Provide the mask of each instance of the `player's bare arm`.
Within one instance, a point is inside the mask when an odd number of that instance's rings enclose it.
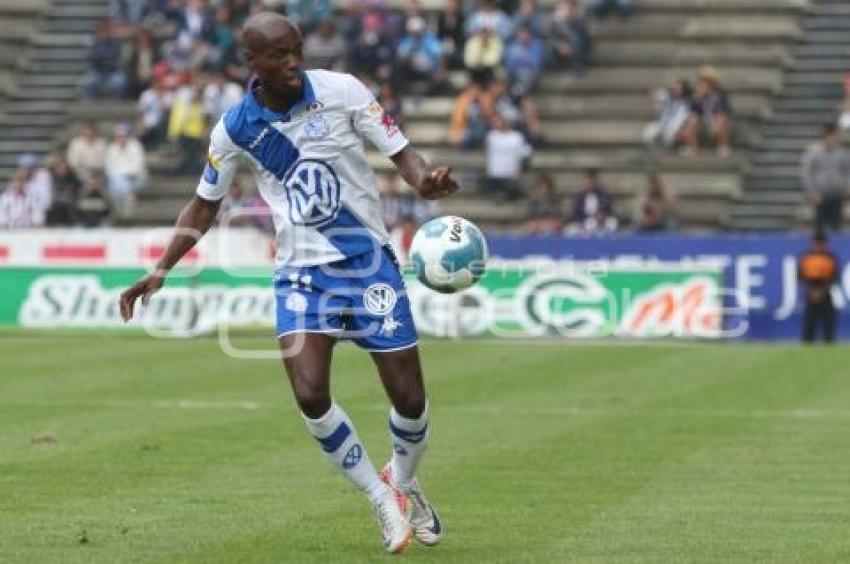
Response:
[[[221,204],[221,200],[209,201],[195,195],[183,209],[177,219],[175,232],[171,238],[163,255],[158,262],[154,271],[123,292],[120,298],[120,312],[125,323],[133,317],[135,302],[141,296],[143,305],[146,305],[151,296],[161,288],[168,273],[211,227]]]
[[[406,182],[415,189],[420,196],[426,199],[435,200],[451,195],[459,189],[458,184],[451,175],[451,167],[445,166],[430,168],[426,160],[408,144],[404,149],[392,156],[391,159]]]

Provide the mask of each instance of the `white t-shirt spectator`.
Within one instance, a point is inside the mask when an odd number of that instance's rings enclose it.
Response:
[[[171,105],[174,97],[172,92],[165,90],[158,92],[155,88],[150,88],[142,93],[139,99],[138,108],[142,123],[145,129],[151,129],[160,125]]]
[[[118,175],[144,178],[147,176],[147,172],[144,148],[138,140],[134,138],[130,138],[123,145],[116,142],[112,142],[107,149],[105,159],[105,168],[108,176]]]
[[[532,150],[521,133],[515,130],[491,130],[486,137],[487,167],[487,176],[493,178],[507,178],[514,179],[519,176],[523,160],[531,155]]]
[[[104,167],[104,162],[107,144],[103,138],[98,137],[90,142],[85,137],[79,136],[71,140],[67,153],[67,161],[72,168],[79,177],[85,177],[89,171],[102,171]]]

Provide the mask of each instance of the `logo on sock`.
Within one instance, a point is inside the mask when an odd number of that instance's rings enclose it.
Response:
[[[358,444],[354,444],[348,451],[343,459],[342,464],[343,468],[347,470],[352,468],[357,465],[362,458],[362,447]]]
[[[393,445],[393,449],[398,455],[402,456],[406,456],[409,454],[407,450],[401,445],[398,443],[394,442]]]

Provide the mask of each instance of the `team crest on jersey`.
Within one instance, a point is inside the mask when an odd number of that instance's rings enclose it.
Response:
[[[283,180],[289,207],[289,217],[292,224],[316,227],[324,225],[334,219],[341,208],[340,193],[340,182],[334,170],[325,162],[315,159],[303,159],[294,164]]]
[[[397,301],[397,295],[394,289],[386,283],[376,283],[369,286],[364,293],[364,305],[367,311],[374,315],[386,315],[392,311]]]
[[[324,104],[320,101],[316,101],[312,102],[308,107],[308,111],[311,112],[317,112],[323,109],[324,108]]]
[[[320,140],[326,137],[330,132],[330,126],[326,120],[321,115],[316,113],[309,117],[304,127],[304,135],[310,140]]]

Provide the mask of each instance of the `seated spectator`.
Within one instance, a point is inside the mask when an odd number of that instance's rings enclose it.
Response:
[[[386,82],[381,85],[379,94],[377,98],[384,110],[384,114],[388,116],[399,129],[403,130],[405,122],[405,117],[403,109],[403,103],[401,98],[397,94],[390,83]]]
[[[127,85],[127,76],[122,67],[122,50],[121,45],[114,35],[112,27],[108,20],[101,20],[97,24],[88,53],[88,63],[89,67],[83,78],[83,91],[87,97],[99,97],[105,95],[118,99],[124,95]]]
[[[522,228],[523,232],[529,235],[543,235],[560,233],[564,225],[564,218],[561,206],[561,201],[557,194],[554,181],[550,175],[540,174],[530,194],[525,221]]]
[[[227,5],[220,5],[215,12],[215,18],[216,22],[215,31],[215,38],[212,44],[213,50],[210,55],[209,61],[209,65],[212,70],[216,72],[222,72],[226,70],[228,66],[234,62],[238,50],[237,41],[233,27],[233,19],[231,7]]]
[[[567,234],[578,235],[587,235],[611,233],[616,231],[618,227],[618,221],[614,213],[613,200],[608,191],[600,182],[598,169],[592,168],[585,171],[581,188],[574,198],[571,222],[567,229]]]
[[[302,33],[308,34],[314,30],[323,20],[327,20],[333,16],[334,7],[331,0],[289,0],[285,2],[286,8],[286,15],[292,23],[298,26]]]
[[[363,18],[362,29],[350,50],[349,67],[359,73],[367,73],[380,80],[388,80],[392,73],[392,66],[395,56],[395,52],[382,27],[382,18],[377,14],[369,14]]]
[[[134,46],[130,60],[127,65],[128,89],[130,95],[136,97],[150,86],[154,78],[155,66],[160,57],[159,51],[151,33],[147,29],[142,28],[135,32],[134,41]]]
[[[379,177],[379,188],[381,196],[382,215],[388,230],[392,231],[409,218],[418,226],[439,214],[439,205],[437,201],[431,200],[426,200],[416,196],[406,183],[402,182],[399,174],[394,172]]]
[[[211,124],[217,123],[224,113],[240,101],[244,93],[244,89],[237,83],[228,81],[224,74],[213,75],[212,79],[203,89],[204,109],[208,117]]]
[[[173,102],[173,92],[166,87],[164,77],[156,76],[152,87],[142,93],[137,104],[138,116],[136,121],[139,138],[146,148],[155,148],[165,140],[167,131],[167,117]]]
[[[29,179],[25,170],[19,168],[14,174],[10,184],[0,196],[0,228],[19,228],[42,227],[45,222],[45,209],[42,202],[29,189]]]
[[[525,27],[530,31],[531,35],[538,38],[543,37],[546,31],[544,21],[541,15],[538,11],[534,0],[521,0],[517,12],[513,15],[512,26],[515,32],[521,28]]]
[[[847,74],[844,79],[844,94],[845,98],[844,103],[844,109],[839,121],[839,127],[845,131],[850,130],[850,73]]]
[[[441,43],[443,53],[449,68],[456,69],[460,68],[463,64],[462,55],[465,38],[464,17],[459,5],[459,0],[446,0],[445,6],[438,16],[438,37]]]
[[[327,17],[320,21],[315,31],[307,35],[303,47],[303,69],[324,69],[343,72],[345,64],[346,46],[343,37],[337,30],[333,18]]]
[[[483,143],[489,126],[489,122],[494,113],[492,96],[488,90],[488,84],[491,75],[487,72],[474,72],[470,83],[457,98],[453,110],[449,130],[449,142],[452,146],[467,149],[478,147]]]
[[[116,22],[135,24],[141,23],[144,14],[147,6],[145,1],[139,0],[110,0],[110,10],[109,19]]]
[[[417,15],[408,19],[406,26],[407,35],[403,37],[398,46],[396,62],[400,77],[405,83],[412,82],[426,83],[429,89],[440,85],[444,79],[444,65],[441,46],[436,36],[426,28],[424,19]]]
[[[270,230],[272,226],[272,214],[265,201],[255,190],[251,193],[244,189],[241,180],[237,175],[229,188],[227,196],[222,203],[219,215],[219,222],[228,227],[253,227],[263,230]]]
[[[486,147],[486,167],[487,171],[486,188],[489,195],[500,201],[520,199],[522,193],[519,183],[519,178],[525,161],[531,156],[532,150],[526,141],[522,133],[515,129],[510,128],[508,123],[501,116],[497,115],[492,119],[493,127],[487,134],[485,143]]]
[[[216,23],[214,15],[208,7],[206,0],[187,0],[184,7],[180,12],[180,30],[182,34],[186,34],[192,41],[200,41],[211,45],[215,42],[216,36]]]
[[[495,0],[482,0],[479,8],[472,13],[467,23],[466,32],[467,36],[471,37],[477,34],[484,29],[495,32],[502,42],[506,41],[513,35],[513,28],[511,20],[498,6]]]
[[[54,155],[48,159],[48,169],[51,175],[52,187],[52,201],[46,215],[46,221],[49,226],[70,226],[76,224],[76,208],[81,186],[81,182],[70,166],[65,158],[60,155]]]
[[[207,121],[203,104],[203,89],[197,83],[182,90],[176,97],[170,114],[168,134],[169,138],[178,145],[180,152],[180,160],[174,170],[175,174],[197,175],[202,171],[205,158],[204,146],[207,130]]]
[[[658,114],[657,120],[647,125],[644,130],[643,137],[645,142],[651,147],[656,147],[670,149],[683,140],[682,133],[691,111],[691,90],[689,82],[684,79],[679,79],[666,88],[660,89],[656,95],[656,107]]]
[[[71,139],[67,152],[66,157],[69,164],[79,178],[85,178],[90,170],[103,171],[106,148],[106,141],[98,135],[97,128],[94,122],[86,121],[81,127],[79,134]]]
[[[29,197],[33,199],[38,207],[44,212],[48,209],[52,201],[52,181],[50,173],[46,168],[40,166],[39,158],[35,154],[29,153],[21,155],[18,160],[18,169],[16,172],[21,174],[26,183],[26,191]]]
[[[610,14],[616,12],[622,18],[627,18],[631,15],[634,8],[634,0],[593,0],[591,9],[595,16],[601,19],[606,17]]]
[[[559,0],[554,9],[551,25],[550,34],[555,60],[559,63],[569,60],[571,64],[573,72],[576,76],[582,76],[588,64],[592,47],[592,42],[584,12],[579,0]]]
[[[502,80],[493,80],[490,84],[488,91],[492,101],[494,112],[506,120],[511,128],[518,129],[523,133],[530,144],[536,145],[542,142],[541,128],[536,107],[530,96],[515,96],[509,92],[506,83]]]
[[[478,69],[495,69],[501,65],[503,54],[503,44],[502,40],[496,32],[491,28],[485,27],[481,27],[469,38],[467,39],[464,50],[464,63],[466,67],[471,70]]]
[[[528,27],[523,26],[518,29],[514,39],[505,52],[504,65],[508,75],[508,79],[512,86],[512,93],[517,96],[524,96],[529,94],[536,85],[542,72],[544,59],[544,49],[542,41],[532,33]]]
[[[105,168],[108,184],[108,189],[111,206],[119,220],[125,220],[131,218],[135,209],[136,193],[147,184],[147,170],[144,149],[141,144],[132,134],[132,127],[125,122],[116,126],[113,142],[107,147],[105,162]]]
[[[634,213],[634,227],[637,232],[645,233],[667,231],[673,230],[677,227],[676,212],[676,199],[674,191],[666,185],[658,174],[652,172],[647,179],[647,186],[636,199]]]
[[[727,157],[731,152],[732,116],[732,109],[728,93],[721,86],[717,69],[710,66],[705,66],[700,69],[691,106],[691,113],[682,132],[682,137],[687,145],[684,155],[696,155],[699,151],[701,138],[704,132],[716,145],[718,154]]]
[[[109,216],[111,211],[108,199],[105,195],[103,185],[103,175],[98,171],[90,170],[84,179],[77,205],[77,219],[80,225],[89,228],[97,227],[103,225]]]

